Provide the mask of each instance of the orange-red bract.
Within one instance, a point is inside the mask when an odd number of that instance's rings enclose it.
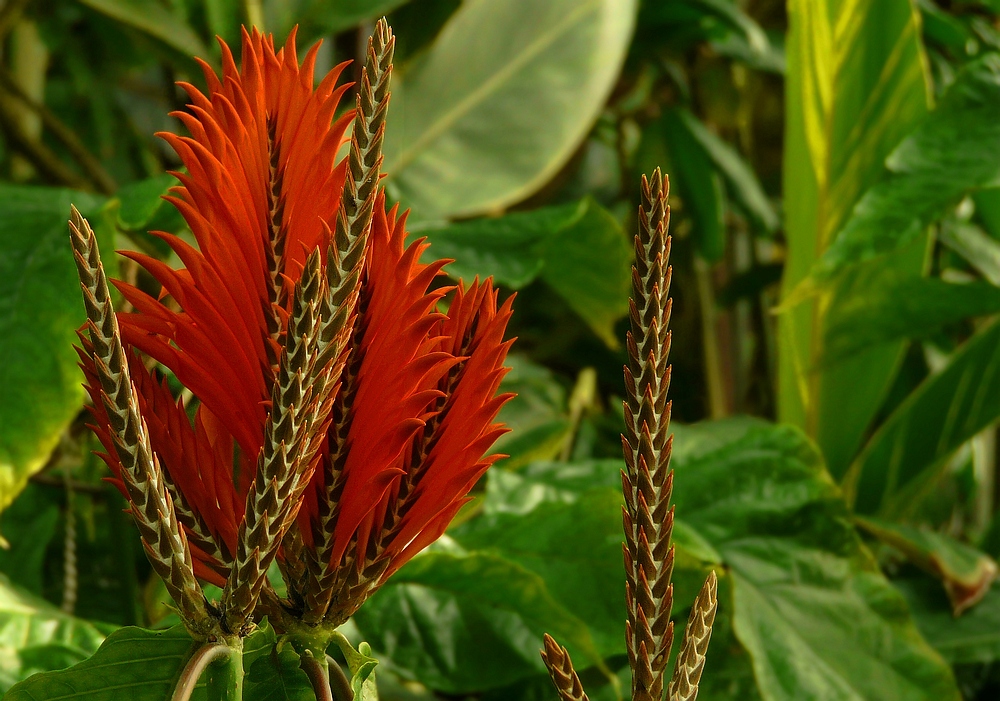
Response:
[[[191,136],[163,135],[186,167],[170,197],[193,232],[197,248],[174,235],[159,233],[185,266],[177,270],[148,255],[126,252],[163,286],[158,299],[122,281],[115,284],[135,311],[118,314],[124,343],[167,367],[199,401],[192,417],[136,353],[129,351],[132,374],[154,452],[189,508],[200,517],[225,555],[232,554],[263,439],[280,343],[267,325],[274,304],[285,319],[289,297],[308,254],[319,246],[324,259],[344,186],[347,165],[334,159],[354,112],[335,118],[338,102],[349,86],[336,84],[345,64],[336,67],[314,88],[315,45],[299,65],[292,34],[283,48],[275,50],[271,37],[244,33],[240,69],[224,43],[221,77],[203,62],[208,92],[183,84],[191,99],[189,112],[175,113]],[[329,433],[316,460],[305,468],[313,474],[297,522],[307,545],[313,546],[330,455],[343,456],[345,481],[334,534],[332,567],[337,567],[352,548],[365,553],[369,540],[391,525],[391,538],[380,540],[390,561],[385,577],[442,533],[479,477],[498,456],[483,457],[505,429],[493,421],[509,395],[497,394],[510,341],[503,340],[512,300],[500,305],[491,281],[431,289],[445,262],[420,263],[425,242],[405,243],[405,216],[387,208],[382,193],[375,205],[353,335],[333,411],[344,431]],[[119,469],[87,343],[81,353],[97,432],[113,472]],[[225,582],[226,565],[191,544],[198,577],[219,584]],[[280,260],[279,276],[271,276],[275,260]]]

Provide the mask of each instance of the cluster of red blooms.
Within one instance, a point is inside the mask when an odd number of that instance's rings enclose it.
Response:
[[[176,151],[185,169],[168,199],[181,212],[197,242],[197,248],[178,236],[156,231],[185,266],[179,270],[147,255],[125,252],[163,286],[158,298],[120,280],[113,283],[135,311],[117,314],[141,411],[152,448],[178,497],[206,529],[214,548],[201,546],[195,533],[188,534],[197,577],[222,586],[228,577],[261,451],[295,286],[310,253],[318,249],[326,266],[336,254],[335,233],[349,166],[335,160],[355,111],[334,117],[348,85],[336,85],[345,65],[337,66],[314,88],[315,46],[299,65],[293,36],[277,51],[271,37],[244,34],[240,69],[224,44],[221,77],[203,62],[208,92],[182,83],[190,98],[189,111],[175,113],[191,136],[161,135]],[[380,582],[444,531],[477,480],[497,456],[483,457],[504,429],[493,421],[508,395],[497,394],[510,341],[502,340],[510,314],[510,300],[501,306],[490,281],[435,287],[446,262],[420,263],[426,242],[405,243],[405,215],[386,209],[384,193],[376,196],[355,305],[348,322],[354,325],[342,351],[341,374],[329,387],[329,412],[318,453],[301,468],[305,487],[288,527],[299,531],[304,547],[330,552],[329,569],[360,562],[377,549],[386,562]],[[107,452],[102,456],[117,475],[120,469],[93,359],[82,352],[97,432]],[[199,400],[193,414],[135,351],[139,351],[168,369]],[[336,504],[326,504],[332,479],[342,480]],[[320,521],[334,509],[336,526],[328,533]]]

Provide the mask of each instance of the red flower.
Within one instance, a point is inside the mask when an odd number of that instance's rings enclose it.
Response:
[[[314,46],[299,66],[292,34],[282,50],[258,32],[244,34],[241,70],[224,44],[221,78],[203,63],[208,94],[182,83],[191,98],[190,113],[175,113],[192,136],[160,135],[176,150],[186,169],[171,197],[193,232],[198,248],[173,235],[158,232],[185,265],[179,271],[150,256],[127,252],[163,286],[158,299],[124,282],[114,283],[136,311],[117,314],[124,343],[167,367],[199,401],[192,420],[185,405],[130,351],[130,368],[152,447],[173,486],[180,520],[186,527],[198,577],[222,586],[228,577],[262,446],[291,298],[308,255],[318,248],[325,265],[348,170],[346,161],[334,162],[353,111],[334,120],[337,104],[349,85],[335,86],[344,63],[313,87]],[[301,468],[307,486],[289,537],[304,544],[313,561],[312,592],[292,592],[322,605],[324,614],[332,596],[341,618],[360,604],[330,589],[350,569],[368,572],[367,592],[442,533],[477,480],[497,456],[483,457],[504,429],[493,421],[509,395],[497,395],[509,341],[503,341],[511,299],[498,308],[498,294],[489,280],[469,286],[431,288],[446,261],[423,265],[418,260],[427,246],[422,240],[406,246],[405,217],[385,208],[384,193],[375,202],[352,333],[342,358],[344,370],[327,399],[333,410],[318,430],[327,431],[316,458]],[[96,426],[110,468],[120,470],[94,366],[86,345],[81,353]],[[299,554],[286,549],[281,559],[292,589],[304,581]]]

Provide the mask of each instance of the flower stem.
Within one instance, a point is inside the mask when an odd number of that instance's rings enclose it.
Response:
[[[354,696],[350,681],[337,661],[329,655],[327,655],[327,662],[330,673],[330,686],[336,701],[354,701]]]
[[[325,658],[322,662],[313,655],[311,651],[306,650],[300,659],[300,666],[308,677],[314,691],[317,701],[335,701],[330,680],[328,664]]]
[[[242,653],[220,642],[200,647],[190,658],[182,671],[170,701],[189,701],[196,685],[203,674],[210,665],[208,682],[209,698],[221,701],[242,701]]]

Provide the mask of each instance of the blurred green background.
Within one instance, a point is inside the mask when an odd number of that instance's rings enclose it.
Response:
[[[410,230],[431,240],[430,256],[453,258],[447,272],[456,279],[492,275],[506,295],[518,291],[511,333],[518,337],[505,387],[520,394],[502,414],[513,430],[497,447],[511,457],[497,464],[445,538],[398,573],[353,619],[351,634],[370,641],[379,658],[382,699],[555,699],[537,651],[546,630],[569,647],[595,701],[616,699],[627,689],[619,482],[623,347],[640,176],[661,165],[670,176],[673,244],[673,396],[677,519],[676,619],[681,623],[708,568],[720,575],[720,608],[701,699],[996,699],[1000,691],[1000,590],[993,586],[1000,554],[996,435],[1000,409],[1000,93],[1000,1],[986,0],[8,0],[0,6],[0,334],[0,531],[0,692],[36,671],[63,668],[88,657],[118,625],[166,626],[175,620],[106,475],[88,431],[73,342],[84,317],[65,228],[71,202],[92,219],[112,273],[155,292],[153,280],[111,250],[136,249],[170,260],[152,229],[190,235],[174,208],[161,201],[179,161],[155,132],[183,130],[169,112],[186,108],[179,80],[205,86],[194,55],[219,68],[217,35],[236,49],[242,23],[254,23],[282,41],[297,24],[299,52],[321,39],[316,75],[362,54],[375,19],[387,14],[398,40],[383,171],[389,197],[411,209]],[[304,698],[292,683],[283,698]]]

